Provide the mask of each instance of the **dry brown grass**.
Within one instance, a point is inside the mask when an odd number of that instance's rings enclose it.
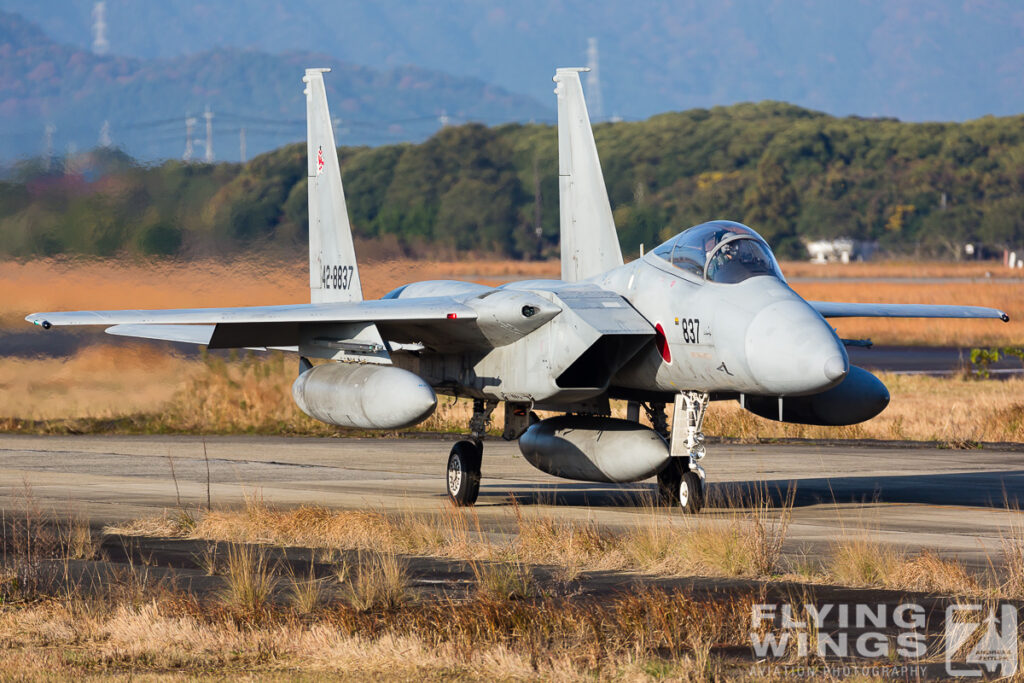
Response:
[[[687,593],[636,590],[602,602],[552,600],[414,604],[389,612],[361,612],[336,605],[318,612],[315,619],[295,620],[286,613],[271,612],[260,623],[240,622],[177,596],[155,597],[136,606],[78,600],[53,601],[0,611],[1,668],[23,676],[66,677],[98,672],[133,676],[187,674],[230,676],[313,674],[339,676],[354,680],[678,680],[704,680],[728,670],[717,650],[746,645],[751,599],[743,597],[719,601],[695,600]]]
[[[437,556],[478,561],[478,581],[493,586],[503,584],[526,591],[526,576],[507,569],[532,565],[551,565],[562,568],[560,578],[571,581],[584,571],[625,570],[659,574],[704,574],[714,576],[765,577],[777,575],[793,505],[792,492],[781,496],[780,504],[773,503],[767,491],[755,486],[751,495],[732,504],[733,512],[703,517],[679,517],[673,509],[652,507],[637,516],[634,528],[616,534],[593,523],[559,518],[551,513],[513,508],[517,533],[507,543],[496,543],[479,531],[474,512],[443,506],[437,513],[425,515],[330,509],[321,507],[276,508],[253,496],[242,509],[203,512],[194,524],[182,524],[174,514],[107,527],[106,534],[165,536],[242,544],[249,543],[337,550],[357,550],[370,553],[369,557],[391,557],[400,554]],[[216,562],[203,560],[204,567]]]
[[[131,347],[97,346],[87,347],[71,357],[60,359],[28,359],[0,358],[0,416],[39,420],[75,418],[106,418],[137,412],[145,413],[161,411],[191,381],[206,372],[202,362],[174,357],[139,344]]]
[[[380,554],[400,553],[465,558],[498,557],[505,551],[488,543],[479,531],[474,511],[443,506],[434,514],[419,515],[358,510],[335,510],[318,506],[303,506],[295,508],[278,508],[268,504],[258,495],[251,495],[241,508],[203,511],[194,524],[183,523],[179,513],[168,511],[159,516],[140,519],[105,527],[104,534],[199,539],[212,542],[197,560],[212,575],[219,566],[215,542],[250,543],[329,550],[357,550]],[[344,583],[350,573],[347,569],[338,575]]]
[[[260,613],[267,608],[278,579],[277,574],[265,549],[261,546],[245,544],[231,544],[228,548],[224,574],[225,580],[224,601],[231,608],[243,614],[250,615]]]
[[[229,551],[227,585],[239,588],[226,606],[153,584],[137,574],[124,582],[127,586],[78,586],[71,592],[49,592],[44,586],[18,603],[0,605],[0,669],[23,676],[79,676],[98,672],[131,676],[186,674],[230,676],[275,673],[381,678],[539,680],[724,680],[749,673],[749,661],[734,654],[749,647],[751,604],[764,601],[764,594],[731,590],[725,597],[633,587],[598,598],[558,595],[531,583],[529,564],[518,559],[490,564],[493,574],[477,573],[479,591],[466,597],[410,601],[401,559],[391,551],[366,551],[346,578],[340,601],[318,587],[311,594],[287,596],[290,606],[270,599],[274,582],[287,570],[270,560],[271,547],[238,546]],[[975,595],[980,584],[956,563],[925,552],[915,557],[875,545],[865,536],[862,543],[844,546],[844,566],[855,567],[863,585]],[[754,486],[748,511],[719,520],[727,525],[746,523],[753,531],[730,546],[753,555],[749,567],[758,567],[756,556],[774,558],[786,525],[766,519],[768,514],[783,522],[788,498],[777,508]],[[607,534],[595,544],[591,524],[571,525],[557,527],[574,538],[565,545],[593,554],[622,551],[623,535]],[[676,555],[690,554],[709,537],[689,526],[667,530]],[[265,507],[253,515],[281,533],[283,520],[305,520]],[[405,514],[383,518],[393,527],[408,524]],[[537,541],[552,538],[552,525],[542,523]],[[749,543],[763,543],[763,550],[750,553]],[[803,605],[814,597],[790,601]]]
[[[339,591],[325,591],[313,574],[312,558],[308,580],[292,574],[292,591],[274,598],[274,586],[290,571],[269,546],[237,544],[227,550],[222,601],[204,599],[148,578],[148,566],[108,567],[107,579],[88,584],[60,582],[27,584],[19,579],[20,594],[3,593],[0,608],[0,670],[20,677],[75,677],[98,673],[132,676],[194,674],[226,676],[306,673],[340,675],[360,680],[394,678],[523,680],[634,680],[667,675],[686,680],[703,680],[708,673],[726,670],[715,648],[740,648],[746,641],[746,625],[753,597],[742,594],[720,601],[683,592],[634,588],[599,600],[577,597],[558,597],[534,588],[524,564],[512,564],[512,573],[481,571],[481,591],[462,600],[442,597],[410,601],[409,579],[402,559],[389,550],[362,552]],[[27,517],[28,524],[2,526],[2,542],[35,562],[61,558],[62,549],[39,544],[56,521]],[[8,569],[12,553],[4,552],[1,569]]]
[[[17,421],[7,429],[100,431],[333,435],[341,430],[306,417],[293,403],[289,390],[296,372],[294,358],[280,354],[251,354],[233,362],[210,357],[206,362],[163,356],[151,352],[99,347],[87,349],[60,366],[56,361],[1,359],[0,368],[0,418],[53,421],[33,426]],[[783,438],[857,438],[936,441],[961,446],[983,441],[1024,442],[1024,377],[998,381],[978,381],[967,378],[880,374],[893,396],[889,407],[879,416],[859,425],[835,428],[778,423],[751,414],[734,401],[714,402],[709,409],[704,429],[709,435],[749,441]],[[431,432],[465,432],[471,415],[471,402],[440,397],[436,413],[415,429]],[[625,417],[625,403],[613,401],[613,415]],[[495,411],[491,430],[502,429],[502,411]],[[47,374],[56,364],[57,374]]]
[[[386,551],[372,551],[360,557],[350,578],[346,583],[347,591],[346,597],[353,608],[361,612],[396,609],[411,598],[410,585],[407,562],[391,549]]]
[[[509,562],[487,562],[475,561],[471,565],[476,582],[478,595],[484,599],[497,601],[531,599],[535,597],[541,592],[530,568],[519,561]]]
[[[282,601],[272,599],[273,586],[290,568],[270,559],[273,548],[239,545],[228,549],[225,605],[146,580],[144,568],[130,567],[125,579],[57,591],[41,584],[15,602],[0,605],[0,670],[22,677],[79,677],[99,673],[134,677],[178,675],[334,675],[357,679],[496,680],[727,680],[735,676],[772,676],[749,673],[749,660],[735,654],[748,648],[751,604],[765,601],[762,592],[730,590],[727,597],[634,587],[596,598],[576,594],[562,597],[531,582],[530,565],[517,559],[489,564],[492,573],[477,572],[479,591],[466,597],[410,600],[402,559],[390,550],[362,552],[340,592],[321,591],[310,564],[309,580],[291,575],[297,588]],[[568,545],[590,553],[607,552],[622,545],[621,538],[610,534],[599,543],[581,542],[594,532],[584,523],[582,534],[568,525],[560,528],[576,538]],[[764,515],[778,513],[755,486],[750,511],[727,521],[766,526]],[[305,520],[254,502],[250,524],[262,521],[281,534],[284,520]],[[957,566],[923,553],[905,572],[949,576]],[[409,526],[407,514],[383,518],[394,527]],[[694,553],[679,534],[674,545],[678,554]],[[52,518],[27,536],[31,540],[57,521]],[[331,525],[307,524],[300,536]],[[16,530],[5,525],[2,538],[6,545]],[[747,536],[760,543],[772,533],[764,531]],[[770,540],[760,554],[771,557],[776,544]],[[59,557],[64,550],[51,548],[42,555]],[[552,526],[542,525],[542,537],[550,538]]]
[[[982,577],[971,574],[958,560],[941,557],[928,549],[912,555],[903,549],[872,540],[868,535],[863,534],[842,539],[834,544],[826,564],[823,581],[851,586],[869,586],[911,591],[948,594],[959,596],[991,593],[996,589]]]
[[[714,576],[768,578],[779,575],[783,546],[788,532],[794,498],[792,490],[782,495],[777,505],[764,486],[755,485],[749,494],[730,496],[726,512],[679,518],[671,508],[653,508],[638,519],[634,529],[613,540],[613,545],[621,556],[626,558],[625,566],[638,571],[674,574],[700,574]]]
[[[667,576],[694,575],[788,580],[835,585],[875,587],[953,595],[1020,597],[1024,592],[1024,532],[1015,526],[1006,532],[1001,552],[990,559],[992,570],[983,574],[967,570],[960,561],[925,550],[914,552],[880,542],[870,528],[860,527],[844,531],[823,560],[801,565],[800,550],[784,551],[792,513],[793,491],[771,493],[755,484],[725,503],[725,510],[711,509],[702,516],[681,516],[672,509],[651,508],[636,516],[634,526],[616,532],[586,520],[576,521],[545,512],[514,510],[515,534],[499,545],[485,535],[469,533],[473,517],[448,507],[433,515],[389,514],[319,508],[276,509],[263,505],[238,510],[209,512],[191,529],[149,521],[105,529],[110,533],[184,537],[330,549],[359,550],[367,558],[339,570],[339,580],[353,605],[364,610],[396,604],[386,595],[402,595],[401,555],[435,556],[468,561],[475,574],[480,595],[493,599],[526,599],[545,594],[529,568],[540,565],[555,568],[553,578],[568,582],[592,571],[624,571]]]

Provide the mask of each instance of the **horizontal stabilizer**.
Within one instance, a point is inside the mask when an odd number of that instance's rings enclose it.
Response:
[[[970,306],[912,304],[854,303],[811,301],[807,302],[825,318],[854,317],[905,318],[962,318],[1001,319],[1005,322],[1009,322],[1009,316],[1000,310],[984,307]]]

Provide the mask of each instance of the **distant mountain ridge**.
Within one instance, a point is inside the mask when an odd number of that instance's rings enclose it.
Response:
[[[555,112],[532,98],[493,87],[479,80],[416,67],[399,67],[383,70],[347,63],[323,54],[295,52],[274,55],[252,49],[221,48],[176,58],[154,59],[95,55],[88,51],[54,42],[37,26],[15,14],[0,12],[0,159],[41,154],[46,143],[46,125],[52,125],[52,153],[61,155],[70,145],[81,150],[99,143],[105,124],[112,143],[141,159],[176,158],[184,154],[186,142],[186,113],[194,117],[193,156],[201,159],[205,151],[205,122],[201,115],[208,104],[213,113],[214,153],[217,159],[239,160],[242,128],[248,157],[305,137],[301,74],[307,66],[324,66],[333,69],[327,83],[340,143],[352,145],[423,140],[439,128],[442,116],[453,122],[472,120],[490,124],[552,118]]]
[[[1019,0],[856,0],[848,3],[811,0],[731,0],[727,2],[643,0],[596,2],[592,0],[452,0],[367,2],[363,0],[180,0],[169,2],[105,0],[107,31],[111,53],[148,58],[169,58],[230,46],[276,53],[295,50],[329,54],[340,60],[388,69],[405,63],[477,79],[533,97],[548,107],[554,67],[586,65],[588,37],[598,38],[603,114],[640,120],[661,112],[766,100],[784,101],[835,115],[887,116],[909,121],[962,121],[986,115],[1011,115],[1024,112],[1024,6]],[[4,0],[4,9],[20,12],[60,41],[88,48],[94,0]]]

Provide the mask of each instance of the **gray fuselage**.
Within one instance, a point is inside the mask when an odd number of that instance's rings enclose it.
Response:
[[[705,281],[652,254],[581,283],[546,280],[519,281],[494,288],[458,281],[431,281],[411,284],[390,295],[397,299],[453,295],[469,305],[502,292],[532,296],[562,308],[548,323],[517,336],[514,321],[507,323],[508,342],[487,352],[459,351],[457,340],[432,345],[428,339],[421,351],[393,353],[395,363],[422,376],[441,393],[547,405],[572,404],[602,396],[657,400],[682,391],[783,396],[815,394],[838,384],[850,369],[845,349],[830,325],[777,275],[760,275],[730,284]]]

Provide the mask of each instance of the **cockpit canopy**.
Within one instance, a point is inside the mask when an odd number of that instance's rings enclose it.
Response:
[[[755,231],[741,224],[729,221],[719,220],[705,223],[689,228],[655,249],[653,253],[680,269],[707,280],[718,283],[736,283],[758,275],[768,275],[783,279],[781,272],[769,246]]]

